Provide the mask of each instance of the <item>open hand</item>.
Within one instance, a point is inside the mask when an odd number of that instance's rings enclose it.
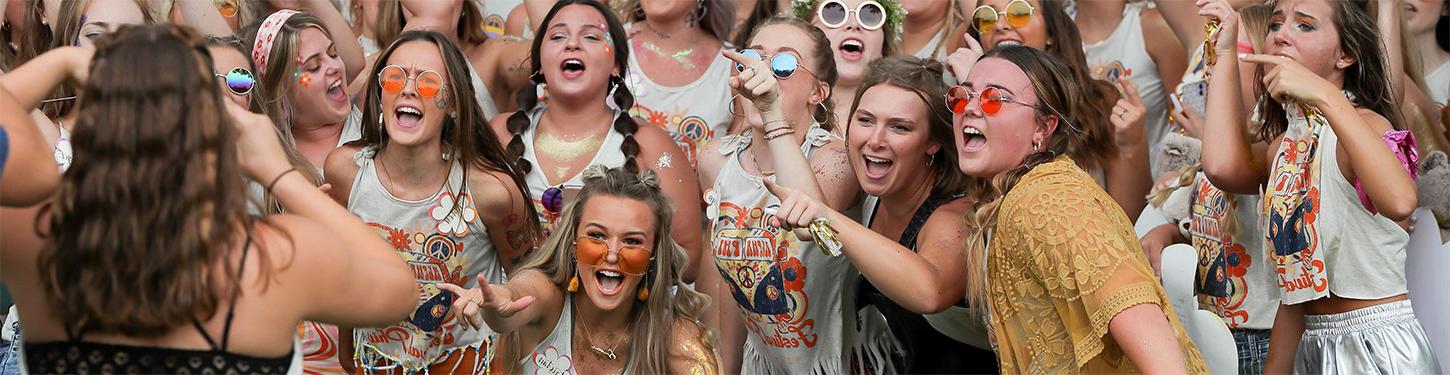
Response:
[[[501,317],[509,317],[526,308],[536,300],[534,296],[526,296],[518,299],[514,299],[510,290],[504,287],[489,284],[484,275],[478,275],[479,288],[465,289],[456,285],[445,283],[438,284],[438,288],[456,295],[451,311],[455,318],[464,322],[474,329],[481,328],[480,310],[485,308],[489,309],[491,313]]]

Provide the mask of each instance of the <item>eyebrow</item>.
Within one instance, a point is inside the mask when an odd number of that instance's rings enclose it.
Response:
[[[595,228],[607,231],[609,230],[609,228],[597,223],[590,222],[585,225],[586,228]],[[643,231],[636,230],[623,233],[621,236],[638,235],[643,236],[647,234]]]

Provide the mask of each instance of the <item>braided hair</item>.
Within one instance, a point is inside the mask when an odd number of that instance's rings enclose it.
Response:
[[[540,24],[547,26],[562,8],[573,5],[584,5],[596,9],[606,21],[608,30],[611,35],[615,66],[619,69],[619,75],[610,77],[609,82],[612,94],[612,99],[621,112],[615,115],[613,121],[613,129],[625,137],[619,149],[625,157],[624,169],[630,173],[639,173],[639,168],[636,160],[642,148],[635,137],[639,125],[625,111],[634,106],[635,98],[624,83],[628,68],[629,48],[626,31],[616,16],[605,6],[594,0],[563,0],[554,4]],[[533,39],[530,57],[530,64],[533,74],[528,83],[522,86],[516,93],[516,100],[520,108],[506,120],[507,129],[512,136],[505,150],[506,154],[512,161],[514,170],[521,175],[526,175],[532,171],[534,165],[524,157],[525,146],[523,134],[532,124],[529,118],[529,112],[533,111],[538,104],[537,89],[540,84],[546,83],[542,74],[541,45],[545,38],[539,37]]]

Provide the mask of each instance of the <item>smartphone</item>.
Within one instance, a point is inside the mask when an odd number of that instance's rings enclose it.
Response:
[[[1191,110],[1197,115],[1202,118],[1206,112],[1207,81],[1196,81],[1182,84],[1178,86],[1178,105],[1181,110]]]

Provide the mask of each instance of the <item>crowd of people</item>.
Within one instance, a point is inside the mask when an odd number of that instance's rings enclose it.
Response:
[[[1411,304],[1406,269],[1412,231],[1450,240],[1450,0],[0,0],[0,244],[0,373],[614,374],[1067,373],[1440,373],[1431,338]],[[1210,368],[1213,354],[1178,309],[1212,312],[1233,336],[1236,368]],[[1190,269],[1194,299],[1171,299],[1163,281],[1167,270]],[[1178,264],[1164,251],[1182,244],[1196,252],[1196,264]]]

